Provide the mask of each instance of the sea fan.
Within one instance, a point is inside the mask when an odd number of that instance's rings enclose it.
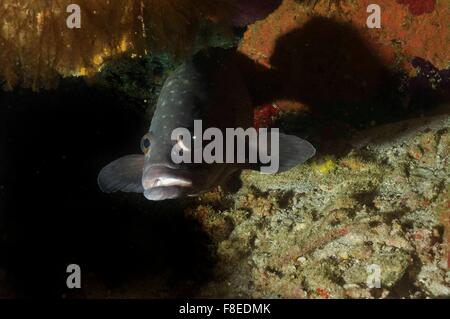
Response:
[[[201,23],[207,20],[219,23],[226,22],[231,11],[230,1],[225,0],[59,0],[1,0],[0,5],[0,78],[4,88],[11,89],[17,84],[35,89],[54,87],[60,76],[77,75],[89,75],[96,72],[105,59],[124,52],[133,55],[140,55],[152,51],[163,50],[178,55],[187,52],[192,45]],[[80,29],[69,29],[65,21],[69,15],[66,11],[68,5],[75,2],[80,6],[82,15],[82,24]]]

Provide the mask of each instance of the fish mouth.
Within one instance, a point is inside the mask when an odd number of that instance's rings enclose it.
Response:
[[[144,174],[142,183],[144,188],[144,195],[148,200],[157,201],[177,198],[191,194],[193,184],[188,171],[184,170],[173,169],[166,167],[155,166],[147,169]]]
[[[159,201],[179,198],[189,194],[189,192],[186,187],[174,186],[165,186],[161,187],[155,187],[144,191],[144,195],[146,199],[153,201]]]

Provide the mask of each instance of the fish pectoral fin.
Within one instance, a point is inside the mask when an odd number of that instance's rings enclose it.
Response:
[[[287,171],[296,166],[305,162],[311,158],[316,154],[316,149],[307,141],[296,136],[292,135],[288,135],[280,133],[279,136],[279,172],[283,172]]]
[[[130,192],[143,193],[144,191],[142,184],[142,176],[145,156],[136,154],[137,155],[129,155],[118,159],[105,166],[100,172],[98,176],[98,184],[102,192],[109,193],[120,191],[125,192]]]

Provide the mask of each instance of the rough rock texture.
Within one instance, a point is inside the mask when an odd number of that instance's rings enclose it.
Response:
[[[448,17],[450,13],[450,3],[445,0],[418,1],[412,0],[393,1],[389,0],[380,0],[376,2],[381,8],[382,24],[382,29],[370,29],[365,25],[368,17],[367,7],[374,2],[369,0],[344,0],[334,1],[330,0],[312,1],[317,3],[313,8],[304,5],[305,1],[293,0],[285,0],[280,8],[263,21],[256,23],[250,27],[241,46],[241,51],[258,61],[270,65],[270,57],[275,49],[280,37],[305,26],[312,20],[318,17],[324,17],[334,19],[342,23],[349,23],[364,39],[367,43],[385,63],[393,65],[400,60],[400,66],[408,67],[411,57],[419,56],[429,61],[441,69],[449,66],[450,54],[450,31]],[[416,2],[429,3],[425,8],[417,8]]]
[[[305,1],[285,0],[282,6],[266,19],[251,26],[245,34],[239,48],[240,52],[277,74],[278,78],[270,83],[270,91],[280,87],[280,92],[288,97],[278,99],[279,106],[285,110],[308,110],[329,112],[329,104],[336,102],[365,104],[376,96],[386,96],[386,83],[390,81],[385,73],[401,73],[406,76],[404,84],[396,85],[400,90],[409,86],[407,77],[414,77],[426,69],[424,62],[438,70],[444,70],[450,68],[450,29],[449,24],[450,2],[445,0],[436,1],[423,12],[414,3],[423,1],[401,1],[381,0],[376,2],[381,6],[382,29],[369,29],[366,24],[368,16],[367,7],[374,2],[369,0],[312,1],[316,6],[306,6]],[[438,91],[447,76],[435,79],[434,89]],[[401,103],[406,108],[410,107],[410,102],[406,97]],[[417,56],[422,60],[421,66],[414,62]]]
[[[213,240],[217,261],[213,280],[204,287],[200,293],[202,297],[360,298],[383,297],[450,297],[450,276],[446,236],[450,229],[448,221],[450,200],[450,116],[439,116],[388,125],[360,133],[348,143],[342,143],[339,147],[349,146],[347,155],[340,157],[319,157],[310,163],[283,174],[270,177],[247,171],[242,174],[243,187],[233,196],[218,192],[205,195],[187,209],[187,214],[200,222],[206,232]],[[371,289],[367,287],[369,265],[379,265],[381,272],[381,289]],[[441,223],[441,218],[447,218],[445,224]]]

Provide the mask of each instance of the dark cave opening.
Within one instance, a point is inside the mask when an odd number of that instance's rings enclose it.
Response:
[[[1,221],[0,264],[8,279],[10,291],[2,292],[7,296],[16,296],[45,298],[80,297],[80,292],[68,290],[66,286],[66,267],[71,263],[79,264],[82,270],[82,283],[91,287],[90,295],[102,297],[107,293],[103,290],[95,291],[96,287],[119,288],[128,281],[150,280],[158,285],[153,292],[148,286],[142,295],[157,297],[163,294],[174,296],[191,294],[191,284],[206,279],[212,260],[208,250],[209,238],[201,232],[195,223],[183,217],[183,203],[154,203],[146,201],[141,195],[102,194],[97,186],[96,177],[101,167],[116,157],[129,153],[138,153],[140,136],[146,131],[143,112],[124,107],[112,92],[71,79],[63,82],[58,90],[35,93],[25,90],[0,93],[1,155],[2,166],[0,216]]]

